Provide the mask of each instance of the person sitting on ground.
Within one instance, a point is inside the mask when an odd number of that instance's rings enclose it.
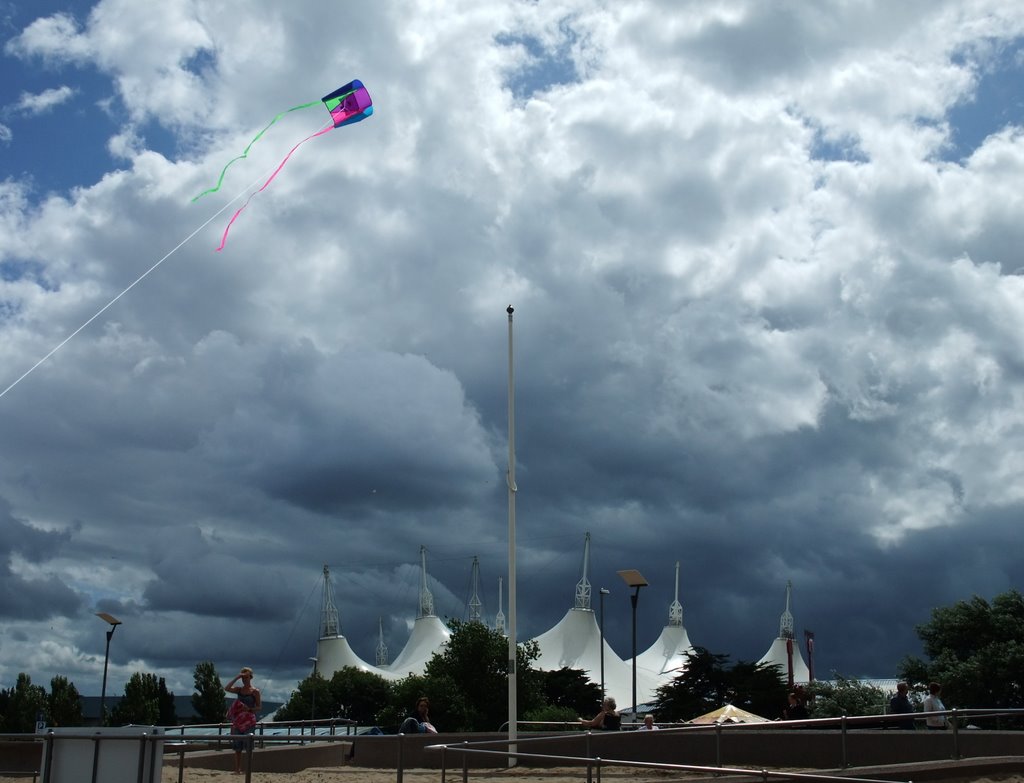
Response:
[[[621,717],[616,708],[616,703],[614,699],[610,697],[606,697],[602,702],[601,709],[593,719],[579,718],[581,725],[586,728],[590,728],[608,731],[618,731],[621,726]]]
[[[417,701],[413,714],[406,718],[399,729],[399,733],[405,734],[418,733],[438,733],[437,730],[430,721],[429,710],[429,701],[427,697],[421,696]]]

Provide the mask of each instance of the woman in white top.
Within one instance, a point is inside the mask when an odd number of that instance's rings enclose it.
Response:
[[[923,712],[940,712],[945,711],[945,707],[939,696],[942,687],[936,682],[932,682],[929,686],[929,695],[925,697],[922,703]],[[931,715],[926,718],[926,725],[928,730],[942,730],[946,728],[946,717],[943,715]]]

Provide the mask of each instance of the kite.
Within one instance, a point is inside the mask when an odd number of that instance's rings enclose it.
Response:
[[[371,97],[361,81],[354,80],[316,101],[301,104],[279,113],[258,133],[240,155],[228,162],[222,170],[216,185],[192,198],[193,202],[205,195],[215,192],[221,187],[228,169],[233,163],[246,157],[254,144],[280,119],[289,113],[322,103],[331,115],[330,124],[299,142],[292,148],[262,186],[250,195],[243,205],[232,216],[224,230],[220,244],[215,250],[219,252],[224,249],[230,228],[253,197],[267,188],[297,149],[305,143],[334,129],[360,121],[374,113]]]

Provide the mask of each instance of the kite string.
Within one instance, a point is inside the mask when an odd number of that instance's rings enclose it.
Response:
[[[226,243],[229,232],[233,224],[242,212],[247,206],[252,197],[266,189],[285,165],[296,150],[303,144],[312,139],[322,135],[335,128],[334,123],[329,123],[317,132],[307,137],[298,143],[291,149],[273,172],[260,188],[251,194],[242,205],[234,214],[225,228],[222,237],[220,245],[216,248],[216,252],[222,251]]]
[[[190,234],[124,289],[38,361],[14,381],[0,392],[0,399],[51,357],[72,339],[82,331],[158,267],[166,260],[224,212],[228,207],[258,183],[265,176],[265,172],[244,188],[236,195]]]

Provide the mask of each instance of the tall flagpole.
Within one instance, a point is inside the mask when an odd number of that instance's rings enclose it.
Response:
[[[517,725],[517,651],[516,628],[516,556],[515,533],[515,497],[517,489],[515,478],[515,417],[514,394],[513,329],[513,308],[511,304],[507,307],[508,321],[508,446],[509,450],[507,475],[508,497],[508,552],[509,598],[508,651],[509,660],[508,673],[508,749],[510,753],[516,753]],[[515,756],[509,756],[508,767],[516,766]]]

